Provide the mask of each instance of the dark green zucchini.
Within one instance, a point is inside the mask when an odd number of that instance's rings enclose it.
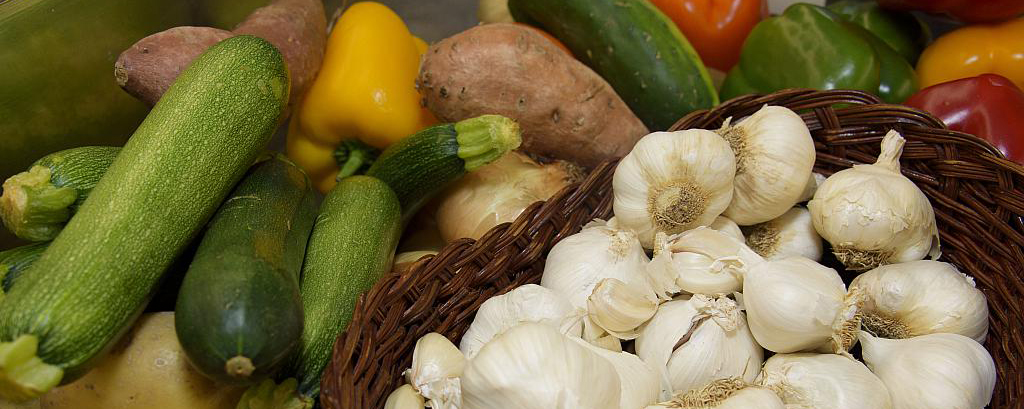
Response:
[[[48,241],[54,238],[88,196],[90,192],[113,162],[121,148],[106,146],[85,146],[56,152],[39,159],[26,171],[10,177],[3,184],[3,193],[0,197],[0,218],[10,231],[20,238],[29,241]]]
[[[441,124],[426,128],[388,147],[374,162],[366,174],[383,181],[395,191],[402,209],[403,220],[408,220],[428,200],[463,175],[498,159],[509,151],[518,147],[521,141],[520,128],[514,120],[498,115],[485,115],[450,124]]]
[[[541,27],[564,43],[578,59],[603,77],[651,131],[666,130],[682,116],[694,110],[710,108],[718,103],[718,96],[705,67],[696,52],[672,21],[647,0],[508,0],[508,7],[515,20]]]
[[[208,226],[179,292],[176,308],[175,325],[178,338],[191,363],[203,374],[215,380],[230,384],[253,384],[273,374],[299,343],[303,325],[302,303],[299,291],[299,275],[307,242],[316,214],[316,199],[309,180],[301,170],[281,155],[254,166],[221,206]]]

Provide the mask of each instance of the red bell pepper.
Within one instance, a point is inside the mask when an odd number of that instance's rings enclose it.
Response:
[[[932,13],[944,13],[966,23],[975,23],[996,22],[1008,19],[1024,14],[1024,1],[1018,0],[878,0],[879,4],[885,8],[908,11],[917,10]]]
[[[653,4],[674,21],[676,25],[700,56],[705,65],[721,71],[728,71],[738,62],[743,42],[754,26],[768,15],[767,0],[650,0]]]
[[[923,89],[911,96],[904,104],[926,111],[941,119],[950,129],[972,134],[987,140],[1013,161],[1024,164],[1024,92],[1007,78],[994,74],[983,74],[979,76],[961,79],[934,85]]]

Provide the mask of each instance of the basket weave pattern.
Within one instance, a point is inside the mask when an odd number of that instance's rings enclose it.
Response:
[[[744,96],[726,102],[712,110],[694,112],[679,120],[672,129],[718,129],[728,116],[736,120],[751,115],[764,104],[781,105],[800,112],[812,134],[817,152],[816,171],[828,175],[856,164],[875,162],[882,138],[889,129],[897,129],[907,140],[901,162],[903,174],[913,180],[932,201],[942,241],[942,260],[953,263],[972,277],[988,298],[990,310],[990,332],[985,345],[995,360],[999,376],[991,408],[1024,408],[1024,311],[1024,179],[1024,167],[1007,160],[991,145],[971,135],[950,131],[938,119],[907,107],[881,104],[875,96],[855,91],[786,90],[763,96]],[[575,233],[592,218],[608,218],[611,214],[611,179],[615,164],[598,166],[583,182],[566,188],[547,201],[532,204],[512,223],[497,226],[476,242],[464,238],[445,247],[437,256],[424,258],[403,275],[387,275],[360,299],[348,331],[340,335],[322,382],[321,403],[327,409],[381,409],[388,394],[404,382],[399,374],[410,365],[415,342],[428,332],[439,332],[457,343],[470,324],[478,307],[487,299],[528,283],[539,283],[547,252],[558,240]]]

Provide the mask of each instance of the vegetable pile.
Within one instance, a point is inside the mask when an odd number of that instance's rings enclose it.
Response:
[[[612,219],[592,221],[547,253],[541,280],[487,299],[460,340],[432,332],[417,341],[410,366],[385,404],[389,409],[582,408],[934,408],[980,409],[991,401],[997,372],[982,344],[988,333],[988,304],[971,277],[942,261],[935,213],[925,194],[899,170],[905,140],[894,130],[881,138],[878,160],[826,176],[815,173],[816,145],[802,117],[786,107],[766,105],[745,118],[726,118],[720,128],[665,132],[682,116],[734,97],[789,88],[856,89],[930,111],[958,130],[977,133],[1020,161],[1023,108],[1019,13],[913,1],[833,2],[827,7],[798,3],[770,17],[764,0],[480,0],[481,24],[431,44],[417,37],[394,11],[370,0],[351,4],[329,26],[320,0],[273,0],[232,29],[177,27],[139,39],[114,63],[116,84],[153,108],[124,147],[86,146],[51,153],[2,183],[0,221],[28,245],[0,251],[0,404],[32,402],[46,408],[312,409],[337,336],[347,329],[359,299],[386,274],[410,274],[410,265],[448,244],[480,239],[542,201],[562,195],[592,167],[619,159],[612,181]],[[990,25],[961,27],[931,43],[931,30],[910,10],[921,8]],[[283,154],[266,149],[276,132],[286,135]]]

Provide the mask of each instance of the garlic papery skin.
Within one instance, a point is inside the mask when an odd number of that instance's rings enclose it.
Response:
[[[548,326],[535,323],[524,323],[510,329],[486,344],[474,358],[469,361],[462,379],[463,409],[483,409],[506,408],[529,409],[606,409],[614,407],[620,402],[621,384],[615,366],[606,359]]]
[[[981,343],[987,336],[989,312],[985,295],[975,287],[974,280],[949,263],[927,260],[920,260],[905,263],[885,265],[866,272],[855,278],[851,284],[860,288],[864,294],[863,317],[862,324],[867,331],[885,338],[905,338],[934,333],[955,333],[969,337]]]
[[[708,226],[725,210],[733,196],[733,181],[736,170],[736,162],[728,143],[712,131],[696,129],[674,132],[655,132],[645,136],[638,141],[631,152],[620,161],[613,175],[613,210],[622,227],[636,231],[644,248],[652,248],[656,232],[675,234],[700,226]]]
[[[655,405],[647,406],[646,409],[706,409],[710,408],[719,409],[784,409],[785,406],[780,398],[772,391],[766,388],[751,385],[739,378],[728,378],[714,381],[700,389],[694,390],[676,395],[672,400]]]
[[[405,378],[419,394],[428,400],[431,407],[435,409],[458,409],[461,404],[461,390],[459,378],[463,373],[467,361],[461,351],[445,337],[437,333],[428,333],[417,341],[413,354],[412,367],[404,372]]]
[[[405,384],[392,392],[387,398],[385,404],[385,409],[425,409],[425,402],[423,397],[409,384]]]
[[[893,408],[889,392],[884,383],[863,364],[847,356],[832,354],[796,353],[798,354],[777,354],[768,359],[765,363],[759,379],[761,385],[775,390],[785,404],[805,408],[860,409],[866,408],[879,409],[889,409]]]
[[[809,211],[801,206],[795,206],[778,218],[746,228],[747,232],[745,241],[750,248],[763,257],[769,260],[775,260],[792,256],[801,256],[816,261],[820,261],[823,253],[822,239],[814,228]]]
[[[736,173],[733,198],[723,214],[742,226],[752,225],[779,217],[798,202],[804,194],[811,176],[816,154],[812,138],[806,125],[799,115],[785,107],[766,105],[749,117],[731,125],[729,119],[718,132],[729,144],[735,156],[736,164]]]
[[[835,255],[848,269],[857,271],[868,270],[881,265],[920,260],[927,256],[936,259],[939,255],[939,239],[933,208],[924,193],[909,179],[901,174],[899,160],[905,141],[896,131],[891,131],[883,138],[880,156],[874,164],[857,165],[833,174],[820,186],[808,206],[815,228],[821,236],[831,244]]]
[[[733,221],[726,217],[718,216],[708,227],[726,234],[741,241],[745,240],[745,237],[740,227]]]
[[[649,261],[634,232],[630,230],[614,228],[599,220],[587,225],[578,233],[559,241],[548,254],[540,284],[567,300],[574,307],[586,310],[587,301],[600,280],[607,278],[615,278],[640,291],[647,292],[651,291],[645,273],[645,266]]]
[[[543,165],[518,152],[511,152],[501,158],[466,175],[445,191],[439,198],[435,215],[438,228],[444,240],[449,243],[460,238],[478,239],[498,224],[514,221],[525,208],[538,201],[546,200],[573,181],[575,172],[571,165],[564,162],[555,162]]]
[[[588,314],[593,322],[615,337],[626,340],[633,339],[638,335],[637,328],[651,318],[657,310],[659,302],[651,296],[651,292],[639,292],[616,278],[607,278],[600,281],[588,299]]]
[[[990,404],[996,380],[996,369],[991,356],[983,346],[970,338],[958,334],[942,333],[929,334],[900,340],[893,340],[875,337],[862,330],[859,338],[865,363],[882,381],[889,389],[894,409],[981,409]]]
[[[700,227],[672,237],[658,237],[654,257],[647,267],[649,279],[664,290],[683,291],[694,294],[729,294],[741,290],[744,276],[752,266],[762,263],[764,259],[751,250],[743,241],[723,232],[706,227]],[[672,281],[675,285],[668,285]]]
[[[804,191],[801,196],[800,202],[805,202],[811,200],[816,192],[818,187],[826,180],[825,176],[814,171],[809,179]]]
[[[489,298],[479,307],[472,323],[460,341],[460,349],[467,359],[472,359],[482,346],[499,334],[521,323],[532,322],[547,325],[570,337],[580,337],[582,333],[584,311],[573,307],[569,302],[551,290],[535,284],[526,284],[507,293]]]
[[[833,352],[845,352],[855,343],[859,320],[860,291],[852,288],[849,295],[841,278],[837,272],[812,260],[797,256],[765,262],[754,266],[745,276],[743,286],[743,300],[752,334],[761,346],[776,353],[789,353],[824,347]]]
[[[738,377],[748,382],[753,381],[759,373],[763,357],[763,350],[755,341],[748,329],[746,320],[734,301],[726,297],[714,298],[698,294],[662,304],[653,318],[643,326],[635,343],[637,356],[663,371],[666,390],[684,392],[699,388],[717,379]]]
[[[620,351],[611,351],[583,341],[579,339],[573,339],[607,360],[614,366],[619,377],[621,388],[620,400],[619,405],[620,409],[633,409],[640,408],[658,401],[661,397],[661,391],[659,371],[633,354]]]

